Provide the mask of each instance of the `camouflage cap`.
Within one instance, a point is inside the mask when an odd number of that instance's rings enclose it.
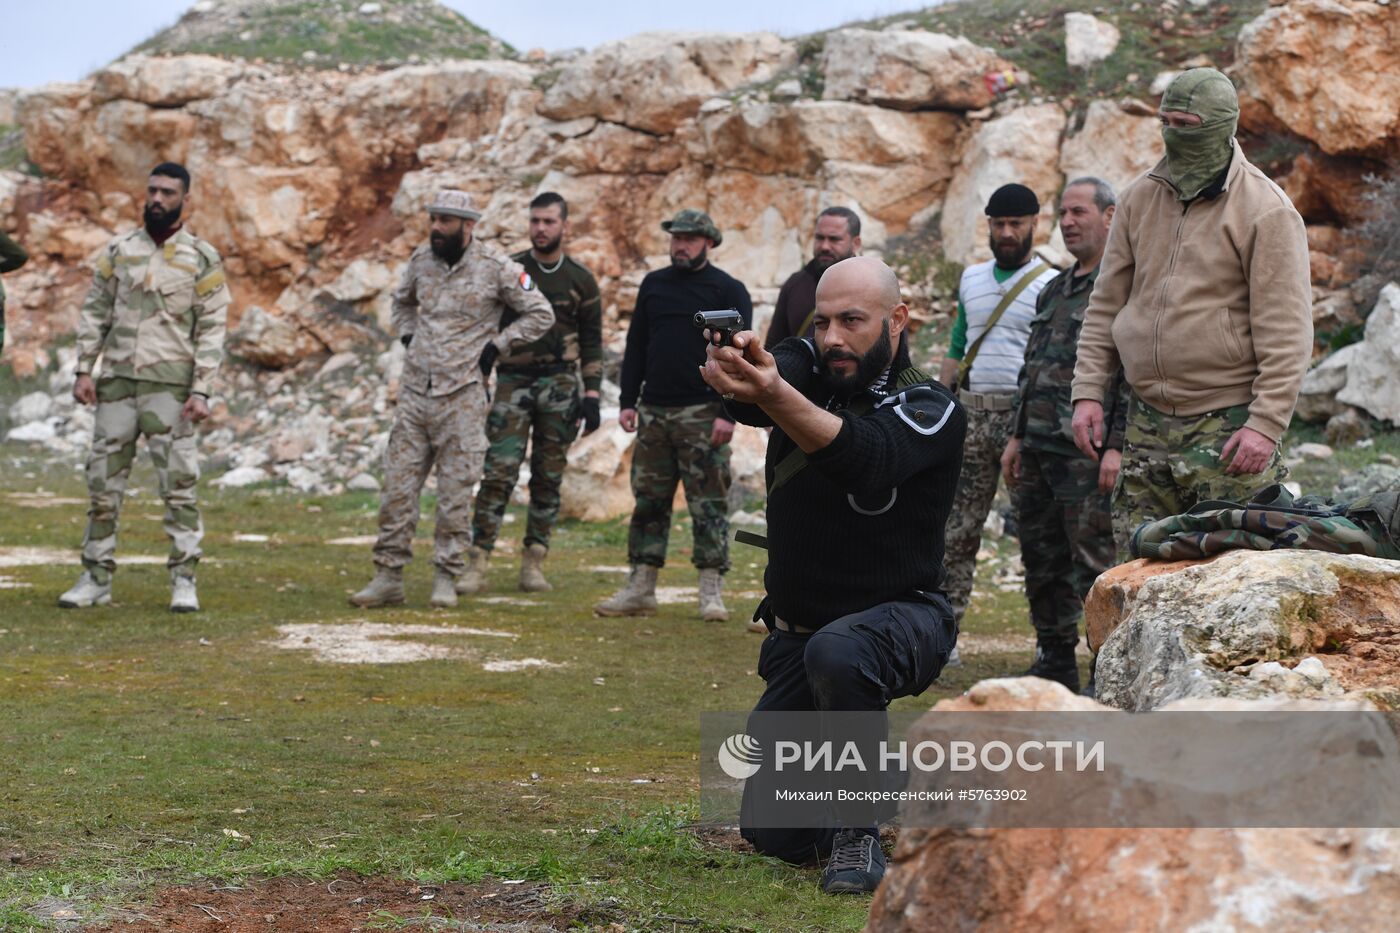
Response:
[[[697,209],[688,208],[680,210],[671,220],[661,222],[662,229],[671,234],[699,234],[712,240],[716,247],[722,243],[722,234],[707,213]]]
[[[429,214],[439,214],[473,220],[478,220],[482,216],[480,211],[475,208],[471,196],[466,192],[454,189],[443,189],[438,192],[428,210]]]

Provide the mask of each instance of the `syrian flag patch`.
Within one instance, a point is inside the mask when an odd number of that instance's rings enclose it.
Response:
[[[522,271],[520,274],[519,279],[520,286],[523,290],[528,291],[533,289],[535,285],[534,281],[526,271]]]

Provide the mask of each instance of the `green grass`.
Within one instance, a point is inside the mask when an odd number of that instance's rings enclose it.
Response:
[[[759,640],[738,623],[702,625],[691,606],[667,606],[652,619],[602,620],[588,609],[623,577],[588,568],[625,562],[624,524],[563,524],[548,563],[556,589],[531,608],[466,600],[458,611],[428,611],[427,540],[409,571],[409,608],[372,612],[353,610],[344,600],[370,573],[368,548],[326,545],[326,539],[373,532],[376,500],[368,494],[304,498],[262,490],[219,492],[205,485],[206,563],[199,576],[204,613],[184,618],[164,611],[169,588],[163,566],[129,564],[117,573],[117,606],[67,613],[53,603],[77,572],[70,566],[3,568],[0,573],[30,587],[0,589],[0,739],[7,760],[0,786],[0,851],[18,848],[28,856],[0,874],[0,929],[25,929],[25,911],[45,895],[76,901],[87,914],[104,905],[137,905],[162,883],[296,874],[324,878],[342,870],[435,882],[509,878],[537,879],[573,903],[601,904],[629,930],[671,929],[670,917],[693,919],[698,930],[856,930],[863,924],[867,901],[820,896],[815,873],[704,842],[682,828],[697,816],[699,712],[749,709],[761,688],[754,671]],[[426,638],[509,658],[540,657],[566,664],[562,669],[490,674],[471,661],[443,660],[394,665],[331,665],[269,646],[279,624],[363,620],[472,626],[515,632],[517,640]],[[82,532],[83,506],[15,507],[0,509],[0,545],[74,549]],[[142,459],[123,516],[121,554],[163,554],[153,476]],[[1028,652],[972,656],[921,698],[900,700],[896,709],[923,709],[987,676],[1025,668]],[[968,632],[1025,631],[1024,600],[993,588],[967,621]],[[0,474],[0,495],[42,487],[63,496],[84,495],[72,472],[11,469]],[[681,515],[661,584],[694,586],[688,519]],[[761,554],[737,547],[728,592],[759,589]],[[493,566],[492,595],[513,595],[514,559]],[[269,535],[268,543],[234,542],[234,532]],[[737,617],[754,599],[729,596]]]

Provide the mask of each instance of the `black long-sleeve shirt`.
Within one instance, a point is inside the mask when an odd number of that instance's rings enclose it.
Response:
[[[693,326],[696,311],[736,309],[748,327],[752,321],[752,302],[746,289],[739,281],[710,264],[693,272],[672,267],[651,272],[642,280],[628,333],[621,377],[620,408],[635,408],[639,398],[650,406],[677,407],[718,401],[718,395],[701,378],[698,368],[706,362],[706,342],[702,332]]]
[[[770,436],[766,462],[768,538],[768,563],[764,581],[775,615],[791,623],[814,628],[884,602],[914,598],[915,591],[936,592],[943,584],[944,531],[961,471],[966,415],[952,394],[932,379],[901,387],[894,381],[910,365],[903,347],[892,363],[889,390],[871,388],[844,404],[834,398],[814,370],[816,353],[812,342],[791,337],[772,350],[783,378],[812,402],[842,417],[843,425],[832,443],[806,457],[806,466],[774,487],[778,468],[798,447],[780,428]],[[725,403],[733,418],[743,423],[767,427],[774,422],[757,406]]]

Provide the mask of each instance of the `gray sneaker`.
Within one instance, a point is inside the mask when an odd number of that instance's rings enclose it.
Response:
[[[190,613],[199,611],[200,607],[198,601],[195,578],[185,576],[175,576],[172,580],[172,596],[170,604],[170,611],[178,613]]]
[[[843,830],[836,835],[830,857],[821,875],[821,891],[830,894],[848,893],[859,894],[875,892],[885,873],[885,860],[877,835],[862,830]]]
[[[89,572],[84,570],[74,586],[59,597],[58,605],[63,608],[85,608],[110,604],[111,600],[111,583],[99,584],[94,580]]]

